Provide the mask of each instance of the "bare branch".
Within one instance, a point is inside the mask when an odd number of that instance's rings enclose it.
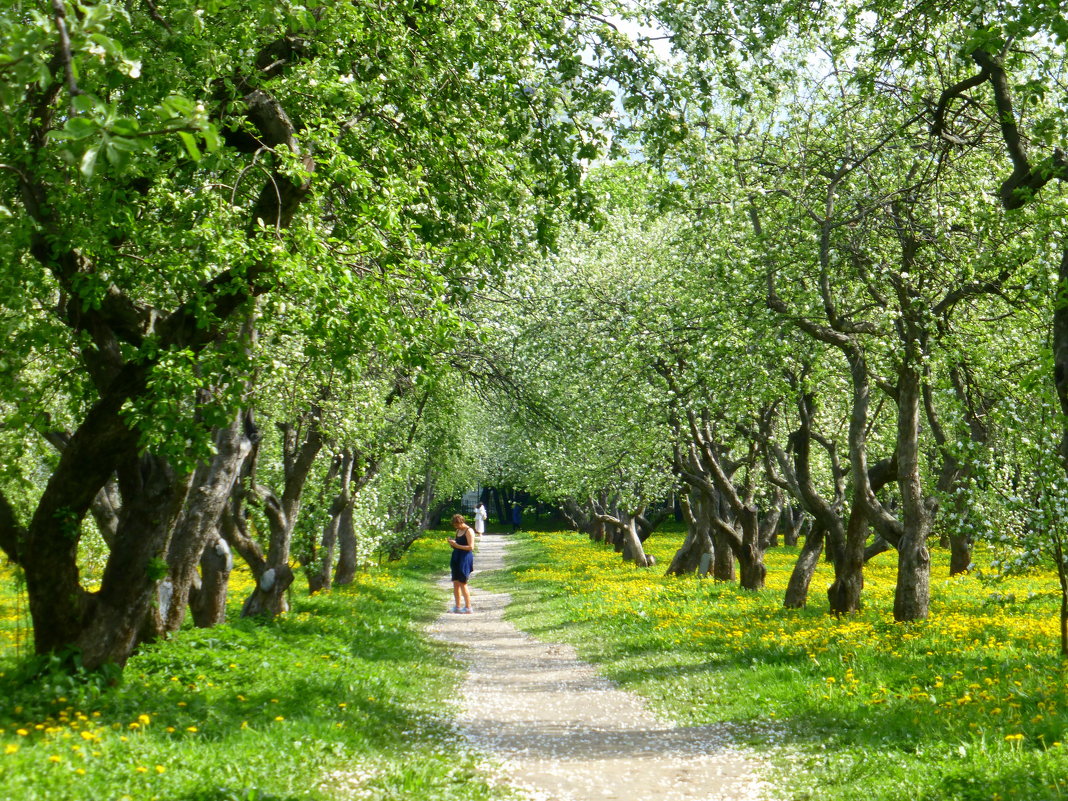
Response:
[[[60,44],[59,54],[62,62],[69,92],[72,98],[82,93],[77,84],[74,73],[71,44],[66,24],[66,9],[63,0],[52,0],[53,17],[59,34]]]

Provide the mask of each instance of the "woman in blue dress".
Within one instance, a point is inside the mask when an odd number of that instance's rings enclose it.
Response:
[[[475,538],[472,530],[467,524],[462,514],[455,514],[452,519],[453,526],[456,531],[456,537],[447,539],[453,550],[450,563],[454,594],[454,605],[451,611],[457,613],[470,614],[472,610],[467,585],[468,579],[473,569],[473,550]],[[460,605],[462,595],[463,606]]]

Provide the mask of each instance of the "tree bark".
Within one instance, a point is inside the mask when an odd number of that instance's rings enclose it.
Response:
[[[169,568],[154,627],[160,636],[178,630],[183,623],[192,586],[202,583],[196,572],[210,543],[218,539],[218,529],[223,510],[230,499],[236,481],[253,445],[243,430],[239,413],[229,426],[217,431],[214,438],[216,453],[210,462],[200,464],[194,472],[191,489],[168,546],[167,561]]]
[[[328,591],[332,588],[333,562],[341,524],[341,518],[345,511],[351,508],[354,498],[351,488],[351,483],[355,460],[351,450],[345,449],[335,460],[332,470],[328,473],[327,480],[328,486],[335,478],[340,482],[339,490],[331,503],[318,554],[312,554],[312,563],[308,568],[307,576],[310,592]]]
[[[357,568],[357,544],[353,521],[352,505],[348,505],[342,512],[338,521],[338,560],[335,570],[333,584],[339,586],[344,586],[352,583],[355,579]]]
[[[796,546],[806,522],[806,519],[803,508],[790,504],[786,508],[786,512],[783,527],[783,540],[785,546],[792,547]]]
[[[228,583],[233,565],[231,550],[225,540],[216,533],[207,543],[200,560],[201,575],[195,579],[189,593],[189,604],[195,625],[199,628],[208,628],[225,623]]]
[[[169,539],[188,492],[190,475],[177,475],[165,461],[149,454],[120,466],[119,481],[124,501],[114,546],[103,574],[100,590],[91,596],[91,612],[72,644],[80,651],[83,665],[90,668],[112,663],[122,666],[151,629],[150,615],[160,582],[165,574],[164,557]]]
[[[812,526],[808,533],[793,570],[784,598],[784,608],[802,608],[806,607],[811,580],[818,565],[824,542],[824,531],[818,524]]]
[[[320,426],[321,410],[316,404],[300,422],[305,428],[303,436],[297,426],[287,422],[278,426],[283,438],[283,458],[284,486],[280,496],[253,479],[253,490],[262,501],[269,528],[269,547],[265,558],[260,558],[250,549],[238,550],[244,557],[246,552],[252,554],[258,563],[250,566],[257,578],[257,585],[243,605],[242,616],[273,616],[288,610],[285,594],[294,579],[294,574],[289,564],[292,534],[300,508],[303,490],[315,460],[325,443]]]
[[[898,559],[898,575],[895,593],[894,614],[896,621],[924,620],[928,615],[930,588],[930,557],[926,542],[931,526],[931,516],[924,497],[919,466],[920,375],[916,368],[906,362],[899,373],[898,402],[898,482],[902,500],[902,533],[897,545]]]
[[[877,535],[871,544],[866,546],[864,552],[864,562],[865,564],[873,558],[894,548],[887,540],[880,535]]]
[[[638,532],[638,521],[637,521],[640,511],[634,514],[621,512],[622,519],[620,527],[623,543],[622,553],[624,561],[634,561],[638,567],[649,567],[654,563],[645,553]]]
[[[714,580],[719,581],[734,582],[736,578],[735,563],[735,556],[728,539],[714,527],[712,531],[713,545],[713,563],[712,572]]]
[[[702,507],[703,500],[698,492],[680,494],[679,499],[682,513],[687,525],[687,536],[683,544],[678,550],[667,570],[665,575],[690,575],[701,570],[702,564],[707,572],[713,555],[713,543],[711,535],[711,525]]]

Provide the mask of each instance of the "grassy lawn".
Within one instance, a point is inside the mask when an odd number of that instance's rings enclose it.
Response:
[[[826,615],[830,565],[822,565],[813,581],[808,610],[784,610],[780,603],[798,550],[782,547],[768,552],[768,589],[754,594],[708,580],[665,578],[662,571],[683,537],[658,533],[647,544],[661,565],[648,571],[623,564],[617,554],[574,533],[524,534],[511,553],[511,579],[496,584],[513,592],[512,622],[540,637],[568,640],[616,682],[647,697],[660,713],[686,724],[734,721],[756,746],[769,745],[782,798],[827,801],[850,799],[985,801],[1068,799],[1068,664],[1058,656],[1057,579],[1050,572],[991,587],[972,576],[948,577],[948,554],[935,552],[931,618],[924,623],[896,624],[891,616],[896,554],[886,552],[868,565],[864,612],[838,621]]]
[[[439,538],[418,542],[405,561],[363,573],[352,587],[311,597],[298,588],[290,613],[267,625],[241,620],[210,630],[184,630],[169,641],[146,648],[130,661],[120,685],[113,687],[51,675],[27,684],[24,665],[14,658],[15,600],[10,572],[0,580],[0,798],[30,801],[85,799],[157,799],[168,801],[269,801],[273,799],[475,799],[504,798],[504,792],[476,776],[474,759],[457,740],[447,721],[461,671],[442,646],[427,640],[422,628],[445,608],[444,593],[430,581],[443,571],[448,556]],[[245,596],[236,577],[235,605]]]

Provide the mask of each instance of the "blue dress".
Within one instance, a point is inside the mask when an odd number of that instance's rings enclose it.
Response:
[[[467,583],[469,577],[473,569],[473,552],[468,550],[453,549],[450,562],[452,581],[463,583]],[[464,529],[463,532],[458,534],[455,539],[456,543],[460,545],[468,545],[468,529]]]

